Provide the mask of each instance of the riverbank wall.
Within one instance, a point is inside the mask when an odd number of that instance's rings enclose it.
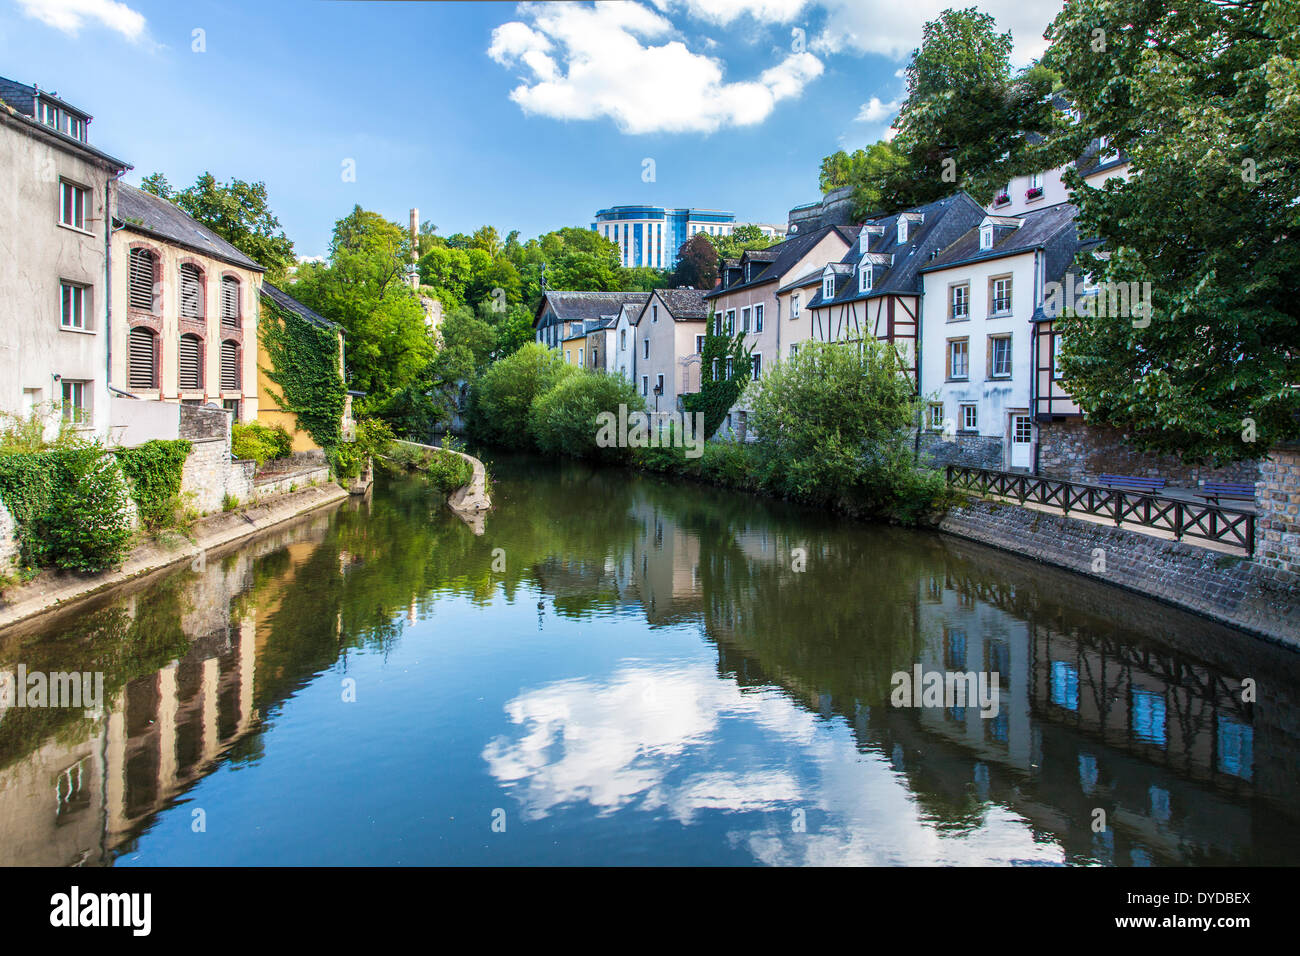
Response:
[[[175,532],[167,532],[144,541],[134,548],[120,568],[92,575],[45,571],[27,584],[6,589],[0,599],[0,630],[56,608],[61,608],[138,577],[182,563],[201,568],[208,551],[236,542],[298,516],[349,499],[349,492],[332,481],[265,498],[247,508],[214,514],[198,520],[188,536]]]
[[[1025,508],[1011,502],[973,498],[949,511],[938,523],[939,531],[1017,554],[1180,607],[1216,621],[1300,650],[1300,576],[1289,570],[1229,554],[1108,525]]]

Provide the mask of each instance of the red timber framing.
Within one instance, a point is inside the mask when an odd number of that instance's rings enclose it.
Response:
[[[1052,319],[1045,319],[1034,324],[1033,331],[1034,381],[1034,416],[1039,422],[1082,417],[1082,412],[1056,375],[1056,358],[1059,334]]]
[[[907,377],[914,387],[918,382],[917,357],[918,322],[919,300],[917,296],[884,295],[813,308],[812,339],[823,342],[849,342],[862,341],[867,335],[894,345],[904,365]]]

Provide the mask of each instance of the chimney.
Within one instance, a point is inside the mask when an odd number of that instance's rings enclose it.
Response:
[[[410,211],[409,225],[411,244],[411,262],[408,272],[408,278],[412,289],[419,291],[419,278],[417,266],[418,256],[418,209],[413,207]]]

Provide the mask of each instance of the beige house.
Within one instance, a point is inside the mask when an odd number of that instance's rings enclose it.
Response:
[[[711,307],[723,330],[744,332],[744,343],[754,355],[754,378],[761,380],[763,371],[793,344],[810,338],[809,322],[803,309],[792,315],[789,283],[840,259],[856,240],[858,227],[830,225],[797,235],[766,249],[746,251],[739,260],[724,260],[720,285],[705,295],[706,307]],[[749,437],[745,424],[749,409],[741,402],[734,407],[718,433],[724,436]]]
[[[232,412],[235,421],[252,421],[258,416],[257,321],[264,268],[168,201],[122,183],[119,191],[112,245],[112,292],[117,314],[110,343],[111,385],[140,399],[197,404],[214,403]]]
[[[0,412],[18,416],[47,415],[52,428],[56,415],[98,437],[107,437],[109,419],[108,340],[111,318],[108,283],[109,216],[120,175],[131,166],[88,145],[90,116],[41,89],[0,78],[0,256]]]
[[[638,313],[634,324],[635,368],[635,385],[652,412],[678,412],[680,396],[700,390],[700,356],[707,327],[708,308],[703,291],[691,289],[660,289],[654,291]]]

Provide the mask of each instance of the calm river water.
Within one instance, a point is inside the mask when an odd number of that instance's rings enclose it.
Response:
[[[0,712],[0,864],[1051,864],[1160,865],[1300,863],[1296,789],[1300,752],[1300,656],[1142,598],[938,534],[857,524],[777,502],[608,470],[497,456],[494,510],[478,535],[415,481],[380,481],[371,498],[307,516],[252,542],[0,636],[0,672],[103,671],[105,712],[14,706]],[[922,670],[997,672],[998,715],[984,717],[977,706],[891,707],[891,674]],[[1258,703],[1241,702],[1242,679],[1257,681]]]

